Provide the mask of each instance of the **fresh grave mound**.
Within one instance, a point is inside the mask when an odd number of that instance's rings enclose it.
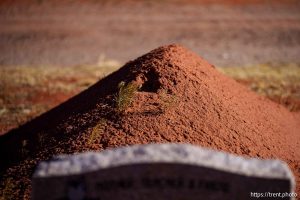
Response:
[[[103,79],[82,93],[19,128],[8,133],[0,138],[1,177],[3,184],[12,178],[14,182],[15,191],[14,196],[29,198],[30,192],[30,178],[37,162],[50,158],[55,154],[80,152],[88,150],[101,150],[105,148],[135,144],[174,142],[190,143],[238,154],[266,158],[278,158],[284,160],[289,164],[298,179],[300,175],[300,121],[299,114],[291,113],[283,107],[257,95],[235,81],[218,72],[213,66],[192,52],[178,45],[171,45],[158,48],[143,56],[128,63],[117,71]]]

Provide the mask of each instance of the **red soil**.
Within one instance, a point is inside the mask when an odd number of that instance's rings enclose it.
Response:
[[[225,4],[234,5],[253,4],[271,4],[278,3],[283,4],[292,3],[296,3],[299,1],[295,0],[166,0],[163,2],[159,2],[162,3],[180,3],[185,4],[189,3],[204,4]],[[5,5],[10,4],[39,4],[44,3],[43,0],[38,0],[40,1],[34,0],[21,0],[23,1],[17,0],[0,0],[0,5],[3,4]],[[145,0],[122,0],[124,1],[116,0],[103,0],[98,2],[96,1],[88,1],[89,4],[90,3],[117,3],[124,2],[128,3],[133,2],[133,3],[138,2],[145,2]],[[87,3],[88,2],[78,0],[52,0],[52,3],[60,4],[63,3],[73,3],[71,2]]]
[[[30,176],[37,161],[48,158],[57,153],[69,153],[93,149],[100,150],[111,147],[135,144],[170,142],[179,142],[196,144],[202,146],[242,155],[266,158],[277,158],[286,161],[294,172],[299,185],[300,169],[300,113],[293,114],[283,107],[257,95],[235,81],[219,73],[214,67],[192,52],[178,45],[171,45],[158,48],[135,60],[128,63],[119,70],[100,81],[84,92],[78,95],[56,108],[19,128],[8,133],[0,138],[0,150],[2,178],[13,177],[22,186],[16,195],[30,194]],[[140,88],[135,94],[132,104],[121,114],[116,111],[114,97],[118,90],[118,84],[122,81],[138,84]],[[29,153],[25,155],[20,153],[21,144],[24,140],[28,141],[26,148]],[[88,144],[92,131],[99,133],[93,144]],[[42,142],[40,138],[41,133],[46,139],[46,144]],[[95,126],[101,120],[101,126]],[[300,192],[298,185],[297,191]]]

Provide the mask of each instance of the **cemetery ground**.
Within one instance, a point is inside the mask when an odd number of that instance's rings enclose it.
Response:
[[[261,95],[266,97],[284,106],[293,113],[300,113],[300,58],[298,54],[300,47],[299,4],[288,4],[298,0],[288,0],[287,4],[273,5],[268,8],[258,3],[263,1],[253,0],[248,1],[257,3],[251,5],[246,4],[230,7],[240,1],[224,0],[230,4],[214,6],[209,5],[215,0],[189,0],[208,2],[208,6],[188,5],[172,5],[165,8],[165,4],[151,4],[149,0],[139,4],[133,4],[134,0],[128,0],[129,4],[115,5],[109,3],[105,6],[93,4],[99,1],[88,1],[92,4],[82,4],[75,1],[66,1],[62,4],[56,3],[62,1],[54,1],[50,4],[43,0],[35,1],[36,4],[27,4],[30,0],[7,9],[4,2],[19,2],[6,0],[0,2],[0,72],[0,136],[20,126],[57,106],[88,88],[98,81],[123,65],[114,61],[102,59],[102,55],[125,62],[163,44],[174,43],[181,43],[190,48],[216,66],[227,66],[227,68],[216,68]],[[2,181],[0,176],[0,200],[12,198],[16,195],[20,198],[29,199],[29,191],[31,187],[27,167],[35,165],[31,160],[22,164],[12,172],[13,176]],[[41,134],[38,138],[40,146],[47,146],[53,154],[69,153],[55,146]],[[19,149],[22,158],[27,156],[28,152],[27,146],[35,144],[35,140],[21,140],[23,148]],[[69,152],[73,153],[74,142],[83,140],[73,137],[68,144],[60,140],[57,146],[72,147]],[[292,166],[298,182],[297,190],[299,194],[299,162],[294,162]],[[267,145],[269,151],[281,149],[282,142],[274,143],[273,147]],[[25,177],[21,184],[15,182],[16,177]],[[85,106],[94,100],[90,98],[81,102]],[[255,156],[258,151],[250,148],[251,156]],[[99,125],[94,128],[99,130],[104,122],[99,121]],[[292,161],[292,154],[288,154],[289,158],[284,161]],[[266,124],[270,123],[266,116]],[[294,147],[290,142],[287,146]],[[279,122],[274,124],[276,126],[280,126]],[[105,138],[107,143],[111,138]],[[241,146],[245,153],[247,149]],[[6,154],[14,159],[12,154]]]
[[[30,198],[31,184],[31,174],[38,161],[48,159],[54,155],[95,150],[102,150],[107,148],[132,144],[145,144],[159,142],[187,142],[235,153],[254,157],[283,159],[289,164],[298,179],[298,145],[299,83],[299,65],[293,64],[264,65],[237,67],[217,68],[187,49],[178,45],[171,45],[158,48],[116,70],[120,67],[116,62],[104,60],[96,65],[59,68],[46,66],[38,66],[1,67],[1,80],[3,109],[1,109],[1,121],[9,122],[8,118],[14,111],[13,106],[19,105],[20,113],[12,116],[16,119],[20,117],[19,124],[14,123],[1,125],[4,134],[1,141],[1,155],[3,159],[2,170],[10,166],[2,177],[1,195],[5,198],[16,197],[26,199]],[[238,82],[245,84],[252,89],[286,106],[292,113],[277,104],[258,96]],[[237,80],[237,82],[221,74],[220,70]],[[195,76],[200,81],[195,81]]]
[[[58,68],[59,67],[31,66],[18,66],[0,67],[0,73],[1,77],[0,82],[0,135],[5,133],[11,129],[16,127],[52,108],[87,88],[105,76],[119,68],[120,64],[115,61],[105,60],[96,65]],[[285,106],[290,110],[294,112],[300,111],[300,64],[263,64],[252,66],[238,66],[222,68],[217,68],[222,72],[248,87],[259,94],[265,96],[274,101]]]

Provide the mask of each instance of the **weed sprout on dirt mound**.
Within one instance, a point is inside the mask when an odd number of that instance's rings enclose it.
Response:
[[[122,81],[118,84],[118,88],[119,90],[115,97],[116,108],[117,112],[121,113],[123,112],[129,107],[133,100],[134,96],[134,95],[138,90],[138,85],[132,82],[131,82],[127,84],[123,81]]]

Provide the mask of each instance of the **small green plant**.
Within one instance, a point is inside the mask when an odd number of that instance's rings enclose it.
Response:
[[[4,183],[3,188],[1,192],[0,200],[10,200],[14,199],[14,195],[16,186],[15,185],[13,181],[13,179],[9,178],[4,181]]]
[[[127,84],[123,81],[118,84],[118,88],[119,90],[116,96],[115,95],[116,110],[120,113],[124,112],[130,105],[132,102],[134,95],[138,90],[138,88],[139,88],[137,84],[131,82]]]
[[[104,119],[100,119],[98,123],[94,126],[89,136],[88,141],[88,145],[92,145],[100,136],[104,131],[105,126],[106,124],[106,120]]]
[[[169,108],[176,103],[178,98],[177,97],[175,94],[167,94],[169,93],[165,90],[162,90],[159,94],[159,98],[161,102],[161,109],[164,114],[168,108]]]

